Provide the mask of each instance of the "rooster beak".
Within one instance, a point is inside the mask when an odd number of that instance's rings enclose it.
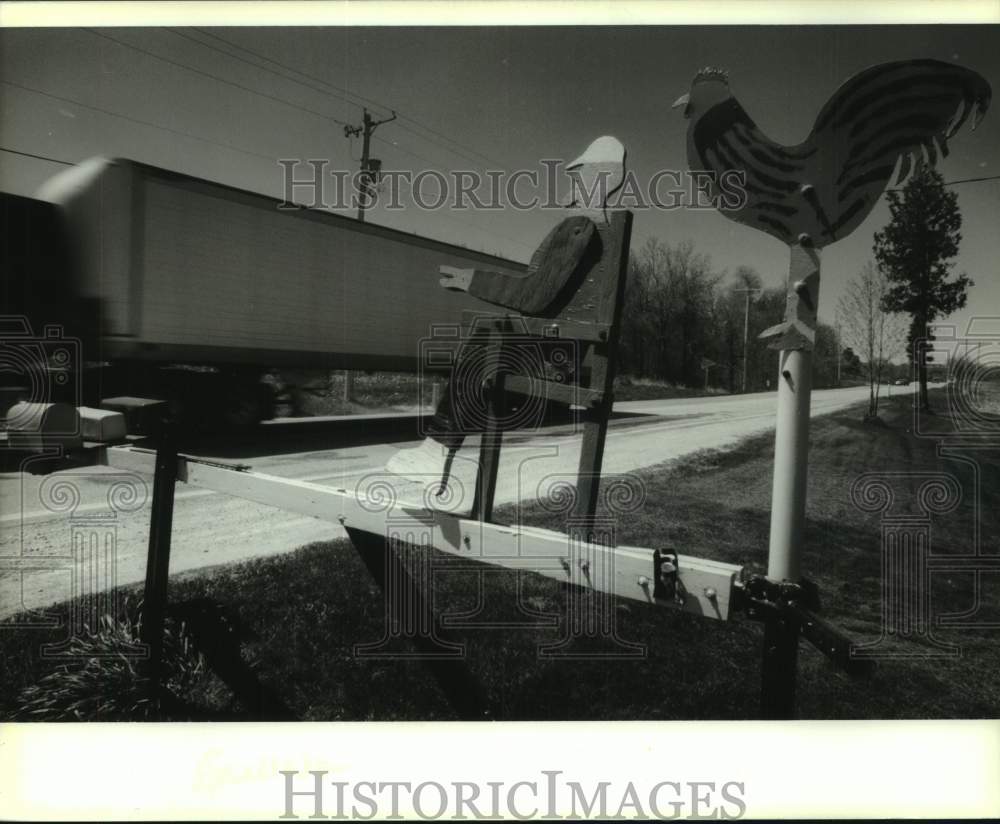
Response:
[[[689,102],[690,95],[687,92],[680,97],[673,103],[671,108],[675,109],[682,106],[686,107]]]

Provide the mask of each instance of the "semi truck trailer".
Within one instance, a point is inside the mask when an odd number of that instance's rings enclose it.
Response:
[[[444,291],[438,283],[441,265],[522,274],[527,268],[520,263],[317,209],[298,208],[266,196],[124,159],[94,158],[60,172],[41,186],[36,200],[8,197],[4,210],[33,226],[34,249],[25,251],[13,276],[28,282],[7,285],[7,293],[33,296],[10,304],[23,307],[36,330],[52,321],[82,330],[83,360],[100,371],[86,373],[84,393],[157,395],[202,418],[217,412],[235,423],[270,417],[274,408],[261,377],[270,370],[307,368],[392,371],[447,370],[447,358],[426,359],[426,341],[452,339],[466,312],[496,312],[494,308],[462,292]],[[39,255],[39,246],[47,250],[48,259],[34,269],[27,259]]]

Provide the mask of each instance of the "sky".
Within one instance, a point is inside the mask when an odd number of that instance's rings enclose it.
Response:
[[[671,105],[705,64],[728,68],[732,92],[763,131],[779,143],[797,143],[807,135],[821,107],[842,82],[868,66],[894,59],[933,57],[975,69],[1000,91],[1000,26],[888,26],[736,27],[729,26],[396,28],[226,28],[0,29],[0,147],[71,162],[99,154],[129,158],[278,197],[283,193],[279,158],[325,158],[331,169],[357,169],[361,141],[345,138],[343,125],[360,123],[363,104],[380,118],[395,110],[400,118],[377,128],[371,150],[387,170],[539,170],[540,158],[573,159],[598,135],[614,134],[627,146],[629,166],[642,181],[663,169],[687,170],[685,136],[688,123]],[[731,222],[713,210],[637,210],[632,249],[653,237],[672,244],[689,240],[721,271],[753,266],[768,286],[783,286],[788,269],[788,247],[764,234]],[[561,215],[551,211],[389,210],[376,206],[367,220],[524,261]],[[996,273],[1000,179],[957,185],[964,235],[956,267],[976,280],[966,308],[951,317],[962,332],[973,316],[1000,316],[1000,279]],[[824,252],[819,317],[830,323],[845,285],[871,256],[872,235],[889,220],[884,197],[863,225]],[[1000,105],[995,104],[975,133],[964,126],[939,167],[947,181],[1000,174]],[[4,151],[0,153],[0,189],[28,195],[63,165]]]

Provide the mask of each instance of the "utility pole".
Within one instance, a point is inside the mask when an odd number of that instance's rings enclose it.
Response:
[[[370,144],[371,136],[378,126],[396,119],[396,112],[392,112],[391,117],[381,120],[373,120],[367,109],[363,108],[363,123],[358,126],[344,125],[344,138],[355,137],[361,135],[363,140],[360,174],[359,179],[359,205],[357,219],[363,223],[365,219],[365,211],[369,203],[372,184],[378,181],[381,173],[381,160],[370,158]],[[343,401],[349,404],[353,395],[353,372],[349,370],[344,370]]]
[[[743,369],[742,376],[742,385],[741,389],[742,393],[747,393],[747,384],[748,346],[749,308],[751,294],[763,292],[761,288],[745,288],[743,289],[735,289],[735,293],[745,293],[745,303],[744,334]]]
[[[344,134],[346,138],[355,137],[361,135],[363,140],[360,175],[359,180],[360,188],[359,206],[357,219],[363,222],[365,218],[365,210],[368,206],[372,183],[379,181],[381,169],[381,160],[370,158],[370,137],[378,126],[396,119],[396,114],[393,110],[391,117],[381,120],[373,120],[365,107],[363,111],[363,123],[358,126],[344,125]]]
[[[701,363],[701,367],[704,371],[705,375],[704,391],[707,393],[709,386],[709,370],[718,364],[706,358],[702,358]]]
[[[841,339],[841,326],[838,318],[835,325],[836,339],[836,385],[839,389],[841,385],[841,364],[842,360]]]

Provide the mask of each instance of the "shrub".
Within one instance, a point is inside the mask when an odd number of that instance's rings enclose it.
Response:
[[[13,720],[26,721],[155,720],[163,715],[163,702],[176,703],[207,674],[204,658],[193,646],[184,624],[166,619],[163,642],[162,673],[163,690],[155,691],[142,669],[143,658],[138,657],[141,627],[141,612],[134,619],[127,614],[121,619],[105,614],[96,630],[71,638],[63,654],[76,660],[71,664],[62,665],[21,691]]]

